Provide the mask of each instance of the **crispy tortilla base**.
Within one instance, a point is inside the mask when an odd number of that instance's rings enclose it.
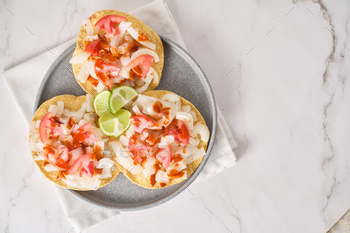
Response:
[[[122,171],[126,177],[134,183],[143,187],[150,189],[155,189],[162,188],[158,182],[153,186],[150,185],[150,177],[144,177],[143,173],[141,172],[138,174],[133,174],[130,172],[120,164],[117,161],[116,163],[120,171]],[[188,101],[180,96],[182,106],[187,105],[189,105],[196,114],[197,118],[197,122],[195,123],[199,122],[205,125],[207,125],[206,124],[202,116],[199,111],[195,108],[193,104]],[[183,171],[187,171],[187,177],[188,177],[194,172],[201,162],[204,156],[200,158],[187,165],[187,168]],[[155,90],[157,91],[150,91],[143,93],[142,94],[160,99],[164,95],[168,93],[173,93],[169,91],[159,90]],[[173,179],[164,187],[166,187],[182,182],[184,179],[183,180],[177,179]],[[207,143],[200,141],[200,142],[197,147],[199,150],[202,146],[206,152],[207,147]],[[111,152],[114,154],[114,151]],[[200,136],[199,134],[199,138],[200,140]]]
[[[62,96],[57,96],[43,103],[37,110],[32,119],[35,123],[37,120],[41,120],[47,113],[50,105],[57,105],[57,101],[61,101],[64,102],[64,108],[70,111],[78,111],[83,103],[87,100],[85,95],[77,97],[72,95],[60,95]],[[68,187],[65,182],[61,181],[57,179],[58,171],[53,171],[49,172],[44,169],[44,160],[34,160],[37,165],[43,174],[50,180],[56,184],[63,187],[68,189],[81,190],[90,190],[88,189],[84,189]],[[102,179],[99,188],[104,186],[109,183],[116,178],[120,171],[116,168],[112,173],[112,177],[106,179]],[[32,132],[31,131],[29,135],[29,141],[32,136]],[[33,159],[35,152],[31,151]],[[114,162],[116,157],[113,157]]]
[[[97,21],[101,18],[108,15],[118,15],[126,17],[132,24],[133,29],[138,28],[138,34],[144,33],[148,35],[150,39],[150,42],[156,45],[156,49],[155,51],[159,57],[159,62],[155,62],[151,65],[157,73],[160,81],[164,62],[164,51],[162,43],[160,38],[153,30],[140,20],[126,13],[121,12],[114,10],[104,10],[97,12],[90,17],[93,27]],[[86,31],[83,25],[79,33],[77,41],[77,45],[73,55],[74,56],[83,52],[85,47],[84,46],[84,40],[86,36]],[[87,81],[84,84],[77,80],[77,81],[86,92],[95,96],[97,93],[94,87],[91,83]],[[72,66],[76,78],[81,68],[81,64],[74,64]],[[146,91],[152,90],[159,85],[152,82],[148,87]],[[138,88],[139,86],[134,87]]]

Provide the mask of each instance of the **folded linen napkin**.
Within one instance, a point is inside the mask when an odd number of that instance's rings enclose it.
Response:
[[[50,66],[58,57],[63,52],[77,40],[73,39],[36,57],[3,73],[6,82],[19,109],[28,127],[33,115],[33,108],[37,91],[44,76]],[[97,208],[94,209],[94,214],[88,215],[84,214],[91,211],[92,205],[72,195],[63,188],[53,185],[64,209],[66,215],[72,224],[75,231],[80,232],[86,231],[92,228],[120,215],[120,212]],[[236,162],[236,157],[233,151],[237,146],[232,136],[220,111],[218,109],[218,125],[215,143],[210,157],[206,165],[199,176],[197,177],[196,182],[204,178],[220,172],[227,168],[232,167]],[[130,13],[143,21],[159,34],[164,36],[174,41],[186,49],[185,45],[173,18],[166,4],[161,0],[156,0]],[[83,212],[84,218],[81,217]]]

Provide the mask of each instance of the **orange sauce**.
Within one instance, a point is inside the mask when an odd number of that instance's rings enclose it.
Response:
[[[103,152],[100,146],[96,145],[95,144],[93,151],[94,149],[94,153],[96,156],[97,160],[99,160],[103,158]]]
[[[154,103],[153,106],[153,111],[157,113],[161,113],[163,108],[163,104],[159,101],[158,101]]]
[[[91,76],[90,74],[87,79],[87,81],[93,85],[93,86],[97,87],[97,86],[99,83],[99,81]]]
[[[155,176],[156,178],[156,173],[155,173],[151,175],[150,178],[150,182],[151,186],[154,186],[156,183]]]
[[[135,73],[133,69],[130,69],[129,73],[129,77],[131,80],[135,80],[135,78],[140,78],[141,76]]]
[[[150,40],[148,36],[144,33],[142,33],[138,36],[137,41],[144,42],[149,42]]]
[[[171,171],[167,174],[170,179],[173,179],[180,178],[184,175],[184,171],[181,171],[179,172],[175,169],[171,169],[173,170],[169,170]]]
[[[99,169],[95,168],[93,171],[93,176],[102,174],[103,170],[104,169]]]
[[[67,129],[69,129],[69,130],[76,125],[76,123],[73,117],[70,117],[67,124]]]

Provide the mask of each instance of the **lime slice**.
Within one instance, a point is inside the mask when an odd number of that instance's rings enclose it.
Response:
[[[114,114],[109,111],[105,112],[100,116],[98,120],[99,126],[101,130],[105,135],[117,137],[124,133],[129,127],[131,123],[129,118],[132,114],[128,111],[123,109],[120,109]]]
[[[109,100],[108,106],[112,113],[115,113],[125,105],[133,99],[138,95],[138,92],[134,89],[132,87],[123,85],[124,86],[120,86],[112,90],[112,93]]]
[[[97,115],[100,116],[104,113],[104,112],[109,111],[108,106],[108,102],[111,95],[111,93],[109,90],[105,90],[96,95],[96,96],[93,102],[93,106]]]

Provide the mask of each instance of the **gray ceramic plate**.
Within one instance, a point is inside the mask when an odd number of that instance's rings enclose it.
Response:
[[[115,210],[128,211],[139,210],[154,207],[171,199],[186,189],[200,173],[207,161],[213,146],[216,130],[217,115],[215,101],[209,82],[201,68],[191,56],[179,46],[170,40],[162,37],[165,59],[163,72],[160,83],[157,89],[173,91],[193,103],[203,116],[209,128],[211,135],[208,145],[207,152],[202,162],[193,174],[186,180],[178,184],[161,189],[153,190],[144,188],[130,182],[121,172],[114,181],[96,191],[77,191],[67,190],[72,194],[90,203],[103,207]],[[35,109],[39,107],[41,103],[49,99],[58,95],[68,94],[77,95],[84,95],[85,93],[76,81],[71,71],[72,68],[69,62],[75,48],[75,43],[65,51],[53,64],[48,71],[41,84],[36,98]]]

